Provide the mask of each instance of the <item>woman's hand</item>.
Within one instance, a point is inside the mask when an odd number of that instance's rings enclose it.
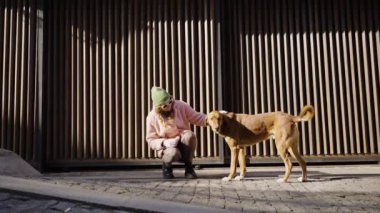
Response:
[[[177,147],[178,143],[180,139],[180,136],[176,136],[178,137],[166,139],[163,143],[163,145],[167,148],[173,148]]]

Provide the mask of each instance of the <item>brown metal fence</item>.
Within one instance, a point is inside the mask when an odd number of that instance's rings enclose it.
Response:
[[[110,164],[154,164],[156,156],[147,146],[145,139],[145,117],[151,108],[150,89],[152,85],[159,85],[169,90],[175,97],[191,104],[196,110],[206,113],[211,110],[221,108],[235,112],[256,113],[280,110],[297,115],[304,104],[315,105],[316,117],[311,122],[300,124],[301,132],[300,150],[303,155],[312,157],[341,156],[352,159],[362,156],[373,156],[378,160],[380,148],[379,109],[380,67],[379,2],[375,0],[306,0],[222,0],[51,0],[0,0],[0,83],[1,116],[0,131],[0,147],[13,150],[29,161],[43,152],[48,166],[76,166]],[[226,157],[223,143],[209,129],[196,127],[199,142],[195,158],[201,162],[220,162]],[[256,159],[263,156],[269,162],[277,156],[273,141],[269,141],[246,149],[248,156]],[[37,19],[39,3],[45,6],[40,10],[41,20]],[[43,34],[43,44],[38,47],[39,34]],[[35,149],[37,142],[41,142],[45,149]],[[45,28],[38,28],[38,21],[43,22]]]
[[[373,154],[377,156],[380,151],[379,76],[380,67],[379,16],[379,1],[373,0],[333,0],[286,0],[242,0],[238,1],[225,1],[223,9],[224,15],[222,21],[224,39],[222,41],[223,57],[223,88],[225,108],[234,112],[257,113],[282,110],[297,115],[304,104],[314,104],[316,114],[313,121],[299,125],[302,130],[300,148],[302,154],[312,156],[334,156],[362,154],[368,155]],[[251,157],[264,156],[276,156],[276,151],[273,141],[269,141],[249,148],[246,153]]]
[[[32,161],[35,157],[34,147],[35,117],[36,74],[35,70],[36,64],[36,1],[32,0],[0,0],[0,104],[1,117],[0,128],[0,147],[6,149],[13,150],[28,161]]]

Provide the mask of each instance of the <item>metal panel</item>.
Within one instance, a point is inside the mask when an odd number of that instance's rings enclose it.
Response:
[[[0,43],[0,108],[1,112],[0,135],[0,147],[14,151],[26,160],[31,162],[35,159],[34,150],[35,116],[35,83],[36,77],[35,73],[36,41],[36,0],[1,0],[0,5]]]
[[[153,160],[157,155],[145,143],[145,119],[152,107],[150,99],[150,88],[154,85],[165,87],[175,98],[186,101],[197,110],[204,113],[216,109],[221,102],[217,99],[218,91],[217,52],[219,48],[215,38],[218,34],[215,14],[217,2],[213,0],[203,1],[141,0],[95,0],[58,0],[47,2],[46,18],[47,30],[47,82],[48,86],[47,105],[47,156],[48,164],[53,165],[59,163],[69,164],[78,160],[90,162],[94,160],[108,161],[117,160],[126,161]],[[207,128],[194,127],[198,140],[198,146],[195,154],[197,159],[220,160],[218,138]]]
[[[299,124],[301,136],[299,147],[302,154],[308,156],[327,156],[371,155],[380,153],[379,118],[379,51],[379,2],[374,0],[339,0],[331,2],[326,0],[289,0],[285,1],[275,0],[243,0],[235,1],[225,0],[223,12],[225,16],[222,20],[224,39],[222,43],[223,55],[223,84],[233,86],[225,86],[223,92],[223,102],[226,110],[245,113],[261,113],[280,110],[297,115],[304,104],[312,104],[315,108],[315,118],[310,122]],[[247,149],[247,154],[251,157],[273,157],[277,155],[273,147],[273,141],[268,140],[269,146],[264,143]],[[239,85],[238,89],[232,85]]]

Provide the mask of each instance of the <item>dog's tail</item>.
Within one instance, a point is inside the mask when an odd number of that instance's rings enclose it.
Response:
[[[299,115],[294,117],[294,122],[306,121],[311,120],[314,116],[314,107],[310,105],[305,105],[302,109]]]

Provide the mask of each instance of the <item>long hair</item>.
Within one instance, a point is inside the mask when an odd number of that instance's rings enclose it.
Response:
[[[161,124],[165,127],[166,127],[174,120],[175,116],[174,110],[172,105],[172,109],[169,111],[165,111],[163,110],[159,107],[155,108],[155,112],[157,113],[158,117],[159,120]]]

